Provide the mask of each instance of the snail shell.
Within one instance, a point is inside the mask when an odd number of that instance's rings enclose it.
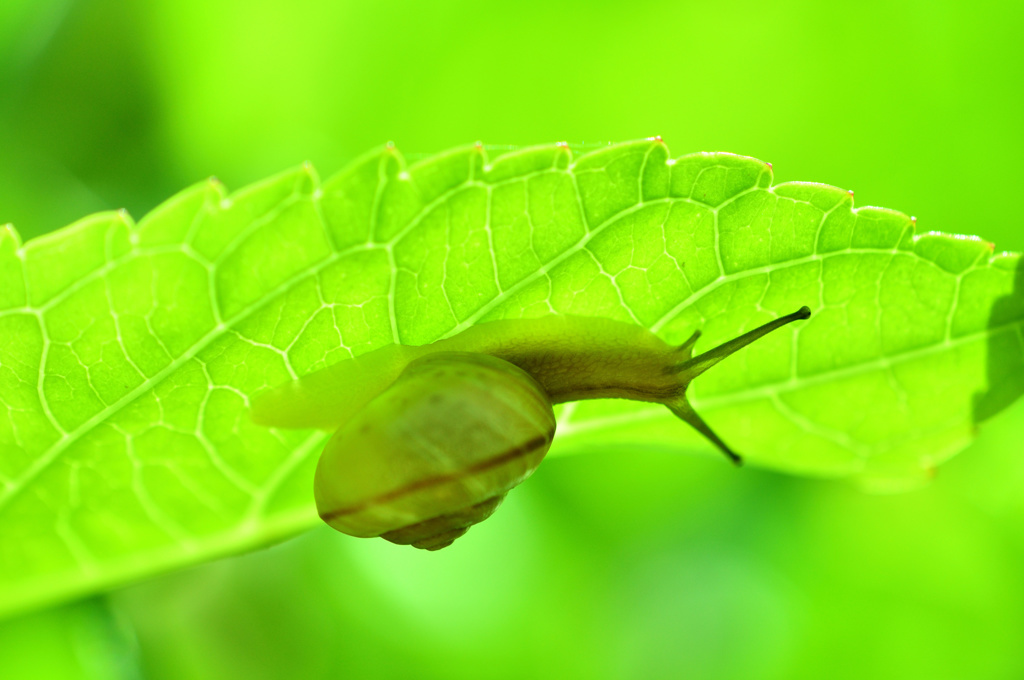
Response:
[[[508,491],[533,473],[550,447],[556,427],[551,400],[534,378],[513,364],[486,354],[446,352],[428,355],[410,363],[391,387],[379,395],[335,434],[327,444],[317,466],[313,493],[321,518],[337,530],[359,537],[381,536],[390,541],[433,550],[447,546],[471,526],[491,515]]]

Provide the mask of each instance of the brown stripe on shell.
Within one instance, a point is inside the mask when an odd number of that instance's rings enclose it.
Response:
[[[502,454],[459,471],[420,480],[353,505],[319,514],[321,518],[328,523],[337,518],[357,513],[373,506],[393,501],[407,494],[441,484],[454,481],[504,464],[533,452],[552,441],[555,431],[553,429],[545,435],[536,437]]]

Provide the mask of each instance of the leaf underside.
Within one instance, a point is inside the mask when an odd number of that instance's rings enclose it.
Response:
[[[691,401],[706,420],[753,465],[818,476],[851,476],[881,488],[910,487],[969,442],[978,422],[1024,393],[1024,286],[1019,255],[997,254],[981,239],[916,233],[913,221],[897,211],[854,207],[848,192],[816,183],[773,184],[770,164],[730,154],[696,154],[673,159],[660,139],[610,146],[575,158],[564,144],[530,148],[491,158],[480,145],[453,150],[408,167],[393,147],[372,152],[323,184],[308,165],[228,195],[215,180],[184,190],[135,224],[125,212],[101,213],[23,245],[11,226],[0,231],[0,615],[113,586],[144,575],[279,540],[316,524],[310,480],[326,432],[266,430],[248,422],[248,399],[260,390],[389,343],[423,344],[454,334],[479,321],[555,313],[610,317],[645,325],[672,343],[703,330],[697,352],[806,304],[814,317],[762,340],[694,382]],[[563,408],[554,452],[646,446],[713,451],[662,407],[619,402],[592,402]]]

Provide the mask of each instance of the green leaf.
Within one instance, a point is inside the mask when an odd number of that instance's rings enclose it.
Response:
[[[23,246],[11,226],[0,233],[0,613],[16,611],[104,588],[151,573],[280,540],[319,522],[312,505],[311,474],[326,433],[269,430],[252,425],[246,414],[250,396],[262,389],[391,342],[425,344],[487,319],[561,313],[612,317],[645,325],[674,343],[703,328],[700,350],[806,304],[815,312],[810,321],[774,333],[694,382],[693,402],[709,423],[753,464],[811,475],[852,476],[886,488],[913,485],[970,441],[978,422],[1024,393],[1024,270],[1017,255],[997,255],[980,239],[916,233],[912,219],[890,210],[854,207],[850,193],[820,184],[773,184],[770,165],[730,154],[695,154],[672,160],[660,139],[610,146],[575,158],[563,144],[526,149],[490,159],[480,145],[453,150],[408,167],[390,146],[368,155],[322,185],[308,165],[229,195],[213,180],[183,191],[134,225],[125,212],[95,215]],[[619,402],[591,402],[562,409],[555,451],[658,446],[711,452],[711,448],[662,408]]]

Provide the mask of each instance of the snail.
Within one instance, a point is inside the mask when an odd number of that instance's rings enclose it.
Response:
[[[336,530],[358,537],[376,537],[429,550],[445,548],[473,525],[489,517],[510,490],[533,473],[550,447],[555,431],[554,404],[594,398],[621,398],[663,404],[707,438],[736,465],[742,458],[720,439],[691,407],[684,393],[692,380],[728,356],[777,328],[811,315],[804,306],[695,357],[691,354],[701,332],[697,331],[682,345],[672,346],[644,327],[608,319],[556,315],[484,322],[451,337],[423,346],[389,345],[320,370],[258,395],[252,406],[253,421],[266,426],[336,430],[318,459],[313,492],[320,517]]]

